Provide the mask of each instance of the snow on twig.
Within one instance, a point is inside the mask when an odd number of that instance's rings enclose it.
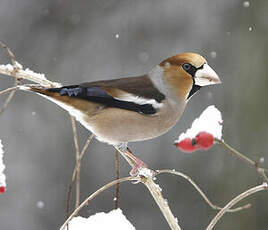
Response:
[[[3,154],[4,154],[2,142],[0,139],[0,194],[5,192],[6,188],[6,177],[3,171],[5,170],[5,166],[3,162]]]
[[[23,79],[27,80],[40,84],[41,86],[48,87],[60,87],[62,86],[60,83],[56,82],[49,81],[45,76],[44,74],[34,72],[28,68],[24,69],[18,67],[22,67],[22,65],[17,62],[16,69],[13,65],[9,64],[4,65],[0,65],[0,73],[6,75],[12,76],[19,79]]]

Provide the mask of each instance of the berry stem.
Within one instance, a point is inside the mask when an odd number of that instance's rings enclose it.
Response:
[[[262,177],[266,182],[268,182],[268,178],[266,174],[264,173],[268,171],[268,170],[264,168],[260,168],[259,166],[259,162],[257,161],[252,160],[232,147],[228,144],[222,139],[215,139],[215,142],[222,145],[223,146],[240,159],[244,161],[250,165],[251,165],[256,168],[257,171]]]

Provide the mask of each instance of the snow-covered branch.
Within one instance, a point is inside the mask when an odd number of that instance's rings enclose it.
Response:
[[[12,64],[0,65],[0,74],[11,76],[16,78],[19,79],[30,80],[28,81],[34,82],[41,85],[41,86],[48,87],[61,87],[61,84],[57,82],[53,82],[48,80],[45,76],[44,74],[37,73],[29,69],[30,68],[23,69],[23,67],[21,64],[17,63],[18,68],[15,68]]]
[[[4,173],[5,167],[5,165],[3,161],[3,154],[4,154],[2,142],[0,139],[0,194],[5,192],[6,188],[6,177]]]

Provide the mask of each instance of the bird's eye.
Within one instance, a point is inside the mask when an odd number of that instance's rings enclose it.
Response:
[[[192,65],[188,63],[184,63],[182,66],[183,69],[188,72],[191,68],[192,66]]]
[[[193,77],[194,77],[197,70],[197,68],[189,63],[184,63],[182,66],[183,69]]]

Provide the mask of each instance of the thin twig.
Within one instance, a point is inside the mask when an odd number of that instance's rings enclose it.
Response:
[[[1,109],[0,110],[0,114],[2,114],[5,110],[10,102],[14,96],[16,91],[16,89],[15,89],[13,90],[12,90],[7,98],[4,103]],[[17,88],[17,87],[19,80],[17,79],[15,79],[14,84],[15,85],[11,88]]]
[[[80,160],[81,161],[86,149],[90,143],[92,139],[93,136],[94,138],[94,134],[91,134],[84,146],[79,158]],[[73,181],[75,180],[77,169],[77,164],[75,164],[75,167],[73,171],[72,180]]]
[[[92,133],[87,140],[81,152],[79,157],[80,159],[80,161],[83,157],[86,151],[86,150],[91,142],[94,136],[94,134]]]
[[[268,186],[266,182],[263,183],[263,184],[252,188],[240,194],[229,202],[225,207],[221,209],[218,213],[212,220],[206,229],[207,230],[212,230],[215,225],[219,220],[227,211],[228,210],[237,203],[241,200],[255,193],[263,190],[267,190],[268,188]]]
[[[258,173],[262,176],[265,181],[268,182],[268,178],[266,174],[264,173],[267,172],[267,169],[263,168],[259,168],[259,166],[257,169]]]
[[[180,172],[178,172],[174,170],[165,169],[163,170],[156,170],[157,174],[167,173],[177,175],[184,178],[185,179],[191,184],[193,185],[193,186],[199,193],[208,205],[212,208],[216,210],[222,210],[222,208],[218,206],[213,204],[205,194],[195,182],[188,176]],[[251,206],[251,204],[246,204],[246,205],[232,209],[227,210],[227,212],[235,212],[240,211],[244,209],[250,208]]]
[[[71,117],[71,121],[73,133],[75,147],[76,153],[76,158],[78,159],[80,154],[78,140],[77,130],[76,128],[75,119],[72,115]]]
[[[138,181],[141,179],[138,177],[124,177],[106,184],[93,193],[78,206],[69,217],[61,227],[60,230],[63,230],[65,227],[73,217],[77,215],[80,210],[85,206],[92,200],[101,193],[111,187],[117,184],[117,183],[121,183],[127,181]]]
[[[80,155],[79,156],[80,161],[81,161],[83,156],[84,156],[86,150],[91,141],[94,136],[94,134],[91,134],[87,140],[82,150]],[[74,181],[76,174],[77,169],[77,165],[76,163],[74,170],[73,169],[72,181]]]
[[[80,201],[80,162],[79,158],[80,154],[78,140],[77,130],[76,127],[75,119],[72,115],[71,117],[71,121],[73,133],[75,147],[76,155],[76,198],[75,207],[76,209],[79,205]]]
[[[66,218],[67,220],[70,214],[70,203],[72,188],[74,181],[75,180],[71,180],[71,181],[68,187],[67,197],[66,212]]]
[[[77,168],[76,177],[76,197],[75,208],[77,208],[79,206],[80,202],[80,180],[81,172],[80,174],[81,170],[81,166],[79,161]]]
[[[16,90],[20,87],[18,86],[15,86],[8,88],[4,90],[0,91],[0,95],[2,95],[6,93],[8,93],[12,91]]]
[[[115,152],[115,163],[116,175],[116,179],[119,179],[120,178],[119,171],[119,153],[117,149]],[[115,208],[118,209],[119,207],[119,185],[121,184],[117,183],[116,185],[115,198]]]
[[[249,164],[253,166],[255,166],[256,162],[247,157],[241,153],[239,152],[228,144],[223,140],[221,140],[217,139],[217,142],[222,145],[230,151],[231,151],[232,155],[233,154],[242,160]]]
[[[67,198],[66,213],[66,220],[69,216],[70,206],[70,201],[71,197],[72,187],[76,177],[77,169],[78,165],[76,161],[75,167],[73,171],[72,178],[68,188]],[[91,134],[87,140],[79,156],[79,161],[81,161],[91,141],[94,136],[94,134]]]
[[[259,167],[259,162],[257,161],[252,160],[232,147],[223,140],[221,140],[217,139],[216,142],[220,144],[230,151],[231,153],[248,164],[254,167],[260,175],[264,180],[264,181],[268,182],[268,179],[266,174],[264,173],[268,171],[267,169]]]
[[[0,41],[0,44],[6,52],[9,57],[13,67],[13,74],[15,74],[20,67],[20,66],[16,61],[15,55],[13,53],[4,43]],[[4,103],[0,111],[0,114],[3,113],[12,99],[14,97],[16,89],[15,89],[13,90],[12,90]],[[17,86],[19,82],[19,79],[15,79],[14,83],[14,87],[13,88]]]
[[[2,42],[0,40],[0,46],[1,44],[2,48],[6,50],[7,55],[8,55],[13,66],[16,66],[16,59],[14,54],[7,45],[6,45]]]
[[[15,90],[18,90],[20,87],[25,86],[41,86],[38,84],[22,84],[20,85],[14,86],[1,91],[0,92],[0,96]]]

